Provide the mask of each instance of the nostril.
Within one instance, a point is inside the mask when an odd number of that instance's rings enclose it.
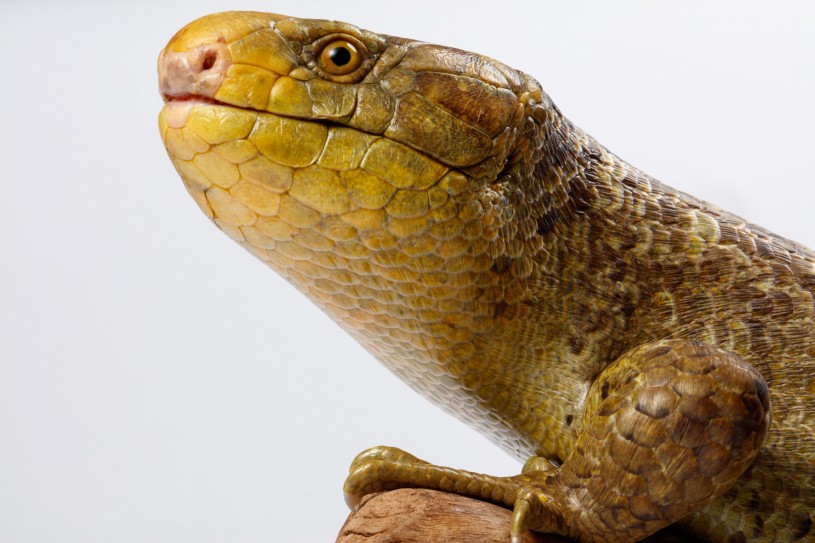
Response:
[[[226,71],[232,63],[228,49],[224,46],[216,43],[207,43],[193,49],[178,51],[163,50],[158,61],[159,82],[161,91],[166,97],[183,97],[188,96],[213,97],[226,77]]]
[[[211,69],[214,65],[217,59],[217,52],[211,51],[206,54],[203,60],[202,66],[202,70],[205,71]]]

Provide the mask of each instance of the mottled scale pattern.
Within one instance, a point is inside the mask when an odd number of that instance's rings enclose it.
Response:
[[[815,301],[815,253],[657,181],[618,158],[565,118],[535,80],[492,59],[472,53],[368,32],[348,24],[257,13],[232,12],[203,18],[180,30],[158,60],[161,90],[167,103],[160,117],[160,131],[170,157],[197,206],[225,233],[289,281],[411,387],[521,459],[543,458],[555,468],[504,480],[437,467],[387,448],[354,463],[364,474],[348,481],[373,490],[449,479],[474,495],[512,506],[537,476],[539,485],[568,480],[592,454],[569,456],[592,439],[608,450],[591,473],[620,471],[601,501],[612,503],[626,492],[624,514],[661,507],[648,492],[623,491],[626,466],[606,464],[641,447],[621,423],[602,419],[614,396],[634,405],[645,392],[618,381],[610,396],[600,390],[641,346],[667,347],[680,374],[701,346],[714,349],[709,367],[722,363],[748,368],[768,387],[772,424],[754,462],[703,500],[703,490],[683,486],[689,508],[680,524],[689,534],[710,542],[815,541]],[[729,410],[702,394],[690,404],[680,395],[650,390],[645,412],[660,413],[661,407],[710,422]],[[731,453],[715,445],[715,431],[688,449],[694,473],[711,471],[705,493]],[[607,531],[617,522],[613,508],[589,512],[590,520],[558,516],[552,523],[603,521]],[[637,383],[650,387],[648,363],[636,358]],[[337,47],[350,51],[348,62],[335,66],[331,53]],[[551,512],[573,498],[552,489]],[[626,535],[591,539],[566,528],[565,533],[582,540],[626,541]],[[764,440],[760,417],[743,423]],[[653,430],[648,455],[657,450],[659,431]]]

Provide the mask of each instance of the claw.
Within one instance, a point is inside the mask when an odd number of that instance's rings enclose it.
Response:
[[[558,529],[557,515],[552,507],[553,505],[551,497],[546,493],[539,490],[527,490],[521,492],[516,499],[511,519],[510,528],[512,543],[520,543],[531,530],[541,530],[551,533],[557,533],[564,536]]]
[[[523,492],[518,498],[513,509],[510,526],[510,530],[512,543],[520,543],[523,539],[524,535],[528,532],[530,517],[532,514],[532,503],[529,498],[535,499],[530,492]]]
[[[360,505],[362,499],[362,495],[344,492],[344,500],[346,504],[351,511],[357,511]]]

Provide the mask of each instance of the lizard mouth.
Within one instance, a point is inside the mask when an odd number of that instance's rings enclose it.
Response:
[[[161,94],[164,104],[162,115],[165,121],[169,127],[178,129],[182,128],[186,125],[191,111],[195,108],[205,108],[209,107],[218,108],[226,108],[245,112],[257,115],[270,115],[269,112],[232,104],[207,96],[191,93],[171,94],[163,92]]]
[[[179,95],[173,95],[165,93],[162,93],[162,98],[165,104],[176,103],[202,103],[232,107],[236,107],[236,106],[223,102],[213,98],[191,93],[187,93]]]
[[[260,115],[275,115],[279,117],[288,117],[296,120],[296,117],[291,117],[268,111],[227,102],[208,96],[193,93],[173,94],[169,94],[162,92],[161,95],[165,105],[165,109],[188,109],[194,106],[215,106],[234,109]],[[307,121],[312,119],[297,119]]]
[[[169,127],[179,129],[183,128],[187,123],[191,110],[197,106],[206,106],[229,107],[231,108],[236,107],[225,103],[212,98],[194,94],[186,94],[174,95],[165,93],[161,93],[164,104],[162,114],[165,121]]]

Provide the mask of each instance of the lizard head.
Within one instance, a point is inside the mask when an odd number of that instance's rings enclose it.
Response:
[[[435,359],[454,349],[471,349],[473,335],[490,328],[498,315],[527,294],[526,282],[540,263],[542,241],[538,221],[555,199],[553,191],[519,186],[532,175],[545,140],[539,126],[556,111],[534,80],[492,59],[468,52],[369,32],[341,22],[299,19],[263,13],[231,12],[200,18],[177,33],[159,56],[159,82],[166,104],[160,116],[160,131],[170,158],[197,204],[222,230],[304,292],[383,360],[395,352],[436,351]]]
[[[200,101],[290,118],[327,125],[344,126],[405,145],[451,168],[471,168],[481,164],[479,173],[496,175],[484,162],[502,167],[521,127],[526,103],[542,95],[523,74],[487,57],[455,49],[372,33],[342,22],[298,19],[271,14],[244,12],[228,12],[200,18],[176,33],[159,57],[159,85],[165,100],[175,108],[178,101]]]

